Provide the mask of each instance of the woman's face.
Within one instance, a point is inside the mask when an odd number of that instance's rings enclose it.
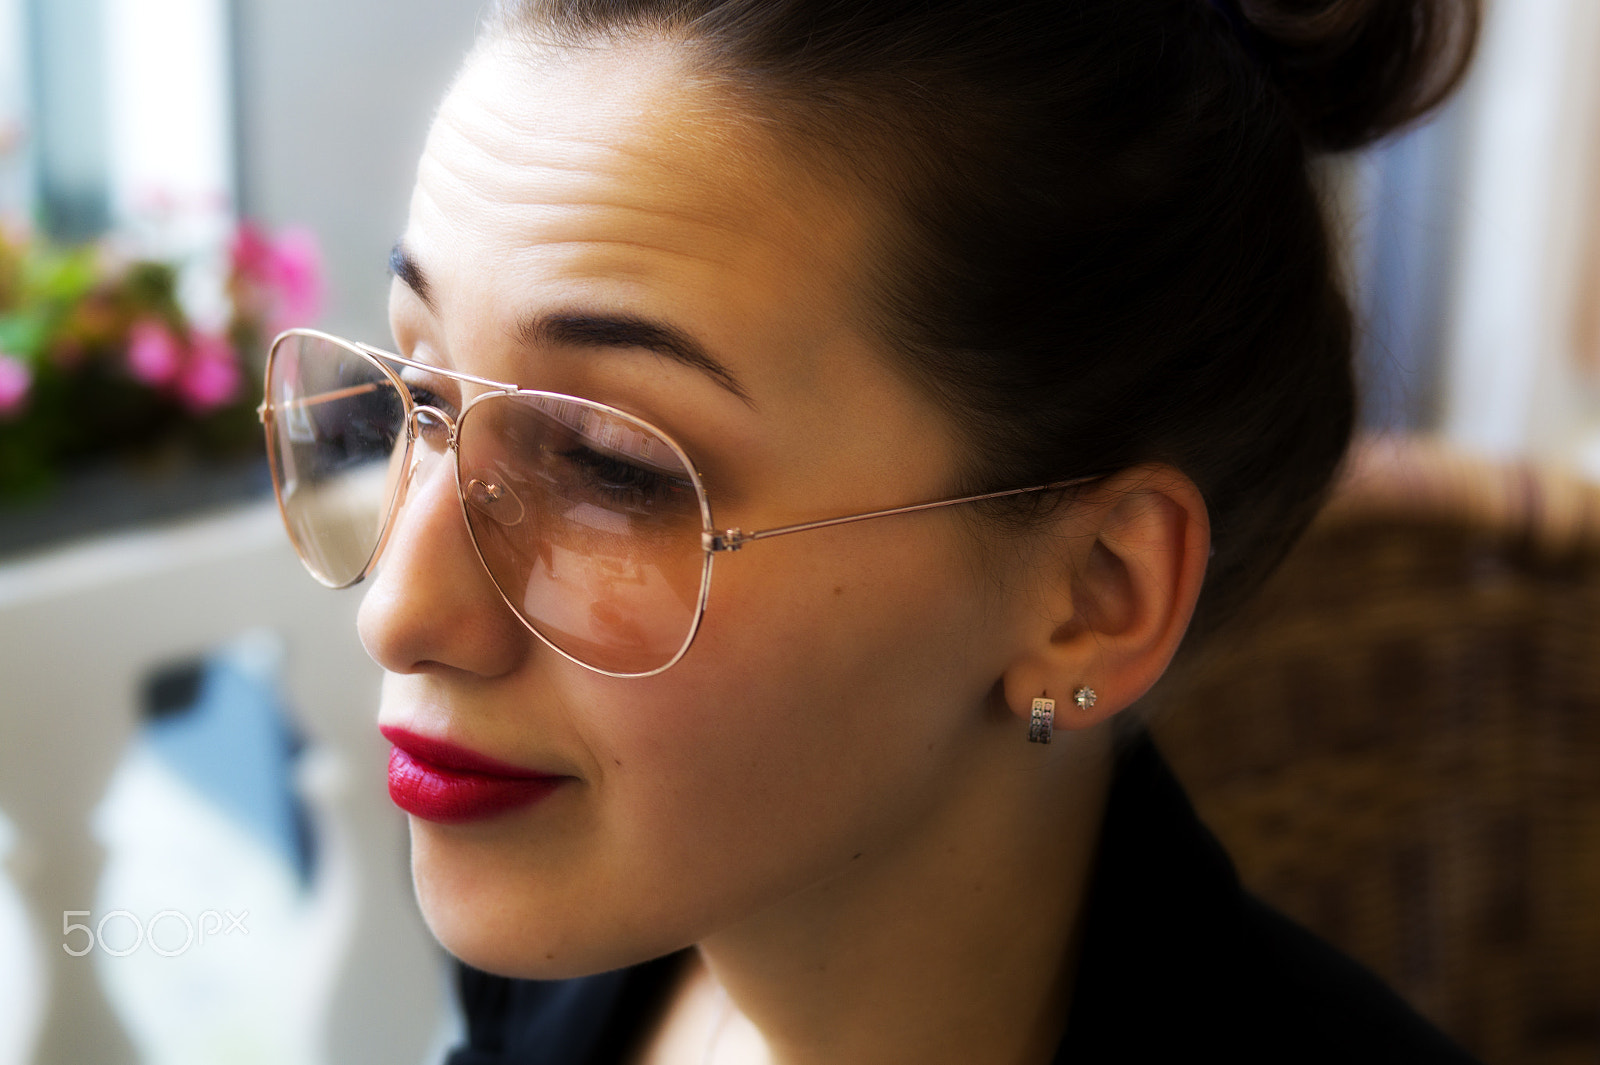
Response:
[[[473,552],[449,476],[428,476],[413,486],[362,608],[360,630],[369,652],[387,671],[379,723],[560,779],[538,802],[459,824],[412,818],[414,876],[424,915],[445,947],[475,966],[523,976],[562,976],[634,963],[794,904],[825,883],[836,889],[876,858],[928,837],[963,791],[982,734],[1004,716],[993,689],[1013,652],[1021,608],[998,592],[1009,583],[972,564],[971,530],[953,510],[890,518],[766,541],[717,559],[704,625],[685,658],[657,677],[617,680],[583,669],[543,646],[502,603]],[[390,311],[400,353],[488,378],[592,398],[637,414],[672,434],[699,466],[718,525],[759,528],[930,499],[952,491],[957,442],[940,412],[895,372],[858,325],[869,214],[859,200],[810,178],[707,90],[693,87],[667,43],[542,52],[494,43],[474,57],[440,109],[421,161]],[[533,325],[555,314],[647,321],[692,339],[721,370],[645,347],[552,340]]]

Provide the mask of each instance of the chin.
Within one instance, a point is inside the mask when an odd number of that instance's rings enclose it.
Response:
[[[471,967],[505,977],[541,980],[570,979],[633,965],[684,948],[692,943],[654,935],[639,923],[617,919],[617,908],[595,898],[593,892],[569,891],[532,872],[504,868],[497,855],[471,840],[451,839],[431,825],[413,823],[412,875],[421,914],[434,937],[450,954]]]
[[[635,940],[620,940],[614,927],[603,941],[565,935],[555,929],[546,930],[543,923],[507,929],[452,903],[431,906],[423,904],[424,919],[437,940],[452,956],[475,969],[505,977],[530,980],[566,980],[635,965],[682,949],[687,943],[663,948]]]

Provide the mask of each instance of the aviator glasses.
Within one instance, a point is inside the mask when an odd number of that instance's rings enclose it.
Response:
[[[470,540],[499,594],[524,625],[549,647],[577,664],[612,677],[645,677],[665,671],[687,653],[705,613],[714,558],[756,540],[893,515],[1078,485],[1093,477],[934,501],[754,531],[716,528],[702,479],[688,455],[668,434],[634,415],[594,400],[496,382],[416,361],[317,331],[297,328],[277,336],[268,355],[262,417],[276,497],[294,548],[314,578],[335,589],[355,585],[372,571],[421,462],[430,454],[453,453],[457,492]],[[462,383],[480,390],[456,409],[443,398]]]

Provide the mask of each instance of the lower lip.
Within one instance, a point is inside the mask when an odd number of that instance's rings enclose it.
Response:
[[[538,802],[556,789],[564,779],[559,777],[507,777],[446,768],[420,759],[397,746],[392,750],[388,768],[389,795],[394,803],[409,814],[431,822],[452,824],[481,820]]]

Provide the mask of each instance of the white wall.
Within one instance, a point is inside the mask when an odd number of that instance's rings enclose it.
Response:
[[[424,927],[407,876],[405,818],[388,800],[383,784],[388,749],[375,727],[380,672],[361,649],[354,626],[360,593],[331,593],[307,577],[287,544],[275,504],[266,503],[165,528],[126,533],[0,566],[0,802],[7,824],[0,855],[0,932],[13,923],[20,893],[36,943],[0,942],[0,990],[30,976],[44,1001],[43,1029],[34,1060],[40,1065],[129,1065],[139,1058],[129,1033],[138,1030],[144,1050],[183,1045],[183,1039],[155,1039],[163,1022],[169,1031],[191,1029],[180,1000],[155,1013],[127,996],[137,955],[108,975],[102,952],[77,958],[63,951],[64,914],[96,907],[110,861],[102,833],[91,832],[92,812],[101,807],[140,727],[138,692],[151,667],[207,652],[243,633],[268,628],[287,650],[282,678],[287,702],[330,772],[317,787],[322,863],[351,899],[328,910],[333,918],[297,954],[257,908],[254,938],[239,941],[246,972],[299,981],[278,997],[332,988],[330,993],[273,1014],[265,995],[247,1001],[276,1020],[313,1026],[317,1053],[284,1061],[352,1065],[410,1065],[438,1060],[440,1035],[450,1013],[444,987],[445,957]],[[99,913],[126,907],[145,917],[177,903],[183,884],[172,881],[142,910],[121,885]],[[226,907],[217,885],[241,870],[220,868],[197,886]],[[32,1028],[27,1003],[6,1002],[0,1020]],[[0,1039],[0,1064],[16,1060],[15,1032]],[[258,1061],[247,1038],[227,1061]],[[236,993],[241,983],[211,983],[213,994]],[[195,1060],[156,1055],[145,1063]],[[324,908],[309,899],[302,914]]]
[[[28,80],[30,73],[25,36],[23,0],[0,0],[0,221],[25,217],[31,209],[33,196],[32,163],[28,140]]]
[[[103,0],[104,36],[112,218],[116,226],[164,230],[188,222],[200,222],[203,230],[197,234],[160,233],[181,250],[196,238],[216,240],[219,233],[206,221],[221,217],[224,229],[232,211],[233,162],[226,8],[225,0]],[[185,62],[173,62],[173,55],[185,56]]]
[[[431,115],[475,34],[481,6],[468,0],[235,0],[242,212],[273,225],[309,224],[322,240],[331,285],[324,326],[375,343],[388,344],[386,255],[403,227],[416,162]]]
[[[1465,163],[1459,258],[1454,281],[1453,312],[1447,342],[1444,431],[1455,443],[1490,454],[1531,453],[1600,473],[1600,405],[1595,382],[1578,369],[1576,322],[1585,241],[1590,233],[1600,115],[1600,5],[1591,0],[1497,0],[1491,7],[1467,102],[1473,112]]]

